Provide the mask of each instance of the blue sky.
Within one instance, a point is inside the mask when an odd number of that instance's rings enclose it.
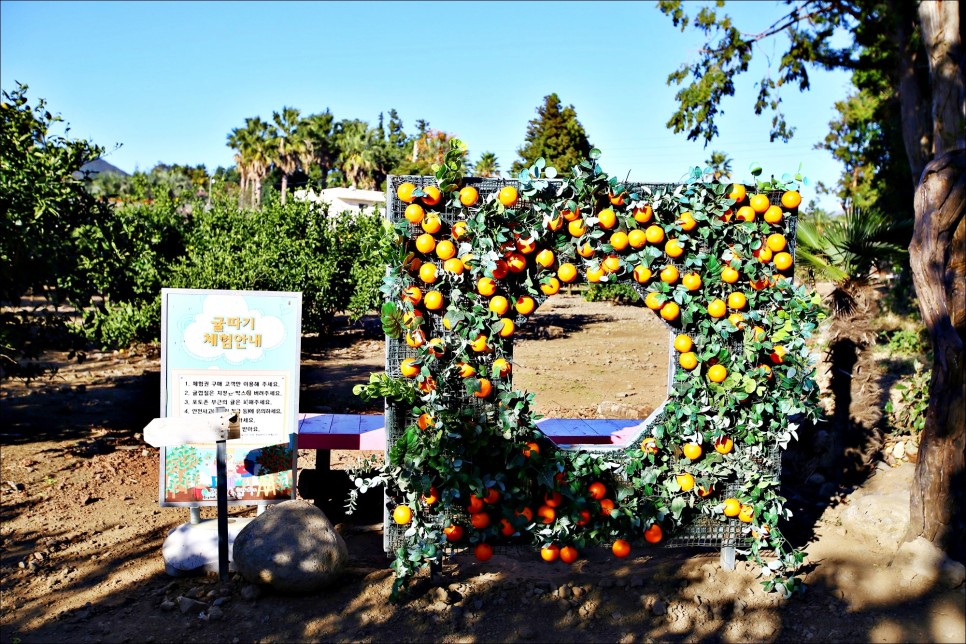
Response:
[[[396,107],[410,133],[419,118],[468,142],[473,160],[483,151],[494,151],[505,170],[516,157],[528,124],[545,95],[556,92],[564,103],[573,105],[593,144],[602,150],[601,165],[610,173],[644,181],[674,181],[708,158],[713,148],[731,155],[737,178],[748,178],[747,167],[754,160],[776,175],[802,167],[811,180],[833,183],[841,170],[828,153],[811,148],[826,135],[834,101],[846,96],[850,80],[845,72],[812,72],[812,89],[804,94],[787,87],[782,94],[789,121],[798,127],[789,144],[768,143],[769,117],[754,117],[755,83],[771,63],[776,74],[783,42],[766,42],[749,72],[737,82],[736,96],[724,102],[719,137],[707,148],[667,129],[676,90],[666,85],[667,75],[696,56],[701,40],[693,32],[680,33],[652,2],[291,2],[4,2],[0,3],[0,85],[9,92],[16,80],[28,84],[30,100],[42,97],[71,124],[71,134],[112,149],[107,159],[126,171],[147,170],[158,162],[230,166],[233,152],[225,145],[227,134],[251,115],[270,119],[272,111],[288,105],[309,113],[331,109],[336,118],[359,118],[374,123],[380,113]],[[771,2],[730,2],[728,8],[744,32],[759,32],[788,8]],[[834,199],[822,198],[822,205],[835,209]]]

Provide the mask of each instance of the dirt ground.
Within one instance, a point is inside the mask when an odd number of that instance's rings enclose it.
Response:
[[[364,513],[339,524],[350,550],[350,563],[339,585],[309,597],[278,596],[236,578],[224,585],[214,576],[174,578],[165,575],[160,547],[168,531],[188,519],[186,510],[158,507],[158,452],[141,442],[139,432],[159,411],[160,373],[158,351],[146,348],[130,352],[91,355],[80,365],[52,355],[61,367],[52,379],[3,382],[0,474],[0,642],[75,642],[504,641],[965,641],[963,566],[935,561],[931,550],[900,544],[913,466],[910,462],[881,463],[861,486],[818,495],[817,485],[803,484],[790,495],[796,516],[788,528],[794,541],[808,552],[805,595],[787,600],[762,591],[753,566],[741,562],[733,572],[721,570],[716,551],[636,547],[630,558],[618,561],[604,549],[587,551],[575,565],[541,563],[531,551],[506,551],[484,564],[459,554],[445,565],[441,581],[421,576],[412,600],[399,606],[387,603],[392,577],[382,546],[381,526]],[[663,400],[666,389],[667,331],[638,308],[586,303],[559,295],[542,308],[515,348],[515,384],[537,393],[538,410],[552,416],[587,417],[644,414]],[[361,403],[350,389],[383,366],[383,342],[365,332],[371,323],[324,338],[308,335],[303,340],[301,411],[380,412],[380,405]],[[300,469],[314,466],[313,453],[300,451]],[[232,508],[233,516],[250,516],[253,510]],[[338,453],[336,463],[354,455]]]

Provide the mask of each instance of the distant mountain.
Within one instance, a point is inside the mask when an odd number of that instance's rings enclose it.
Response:
[[[82,179],[85,173],[92,178],[100,173],[117,174],[123,176],[129,176],[129,174],[118,168],[105,160],[99,158],[86,163],[81,167],[80,171],[73,173],[74,179]]]

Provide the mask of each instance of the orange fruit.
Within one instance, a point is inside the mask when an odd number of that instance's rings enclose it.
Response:
[[[465,186],[459,192],[459,201],[463,206],[470,207],[477,203],[479,195],[478,191],[475,187],[469,186]]]
[[[682,368],[688,371],[692,370],[697,366],[698,362],[696,354],[690,350],[682,353],[679,357],[679,363]]]
[[[612,208],[605,208],[598,213],[598,219],[601,227],[608,230],[614,227],[617,222],[616,214]]]
[[[738,499],[731,497],[724,500],[723,505],[723,515],[730,517],[735,517],[740,513],[742,505]]]
[[[545,494],[544,499],[546,505],[553,508],[557,508],[561,505],[563,501],[563,497],[559,492],[555,491],[550,491]]]
[[[733,199],[737,202],[742,201],[746,195],[746,191],[745,187],[741,184],[734,184],[731,186],[731,190],[727,195],[729,199]]]
[[[442,226],[442,222],[438,215],[429,212],[424,218],[421,224],[422,229],[427,233],[433,234],[438,233]]]
[[[701,287],[702,283],[700,276],[696,273],[687,273],[682,279],[682,284],[691,292],[697,291]]]
[[[443,295],[438,291],[433,290],[426,293],[424,300],[425,306],[428,310],[439,310],[443,305]]]
[[[397,187],[397,198],[404,203],[410,203],[414,200],[413,193],[416,189],[416,186],[410,182],[404,182]]]
[[[532,237],[525,239],[521,237],[516,242],[516,247],[519,252],[525,255],[533,252],[536,248],[536,241]]]
[[[628,243],[632,248],[637,249],[644,247],[647,241],[646,234],[643,230],[637,229],[632,229],[627,235]]]
[[[521,296],[516,301],[514,305],[515,310],[521,315],[529,315],[536,309],[536,302],[531,296]]]
[[[467,512],[472,515],[481,512],[484,508],[484,504],[483,499],[474,494],[470,496],[468,507],[467,505]]]
[[[454,543],[461,540],[463,536],[463,528],[458,525],[450,525],[444,528],[444,533],[448,542]]]
[[[525,447],[523,451],[523,455],[527,458],[540,453],[540,448],[538,443],[534,442],[528,442]],[[532,516],[527,517],[532,520]]]
[[[459,373],[462,378],[468,378],[474,376],[476,373],[476,369],[471,365],[465,362],[460,362],[456,364],[459,369]]]
[[[404,214],[405,218],[412,224],[420,224],[424,217],[425,211],[419,204],[411,204],[405,208]]]
[[[600,482],[592,482],[588,487],[588,491],[591,498],[595,500],[600,500],[604,498],[606,494],[607,490],[606,486]]]
[[[500,497],[499,491],[495,488],[486,488],[486,494],[484,498],[485,503],[492,505],[496,504]]]
[[[647,242],[655,245],[659,244],[664,240],[665,236],[663,228],[655,224],[650,226],[645,230],[645,234]]]
[[[580,209],[578,208],[574,210],[565,209],[561,210],[560,213],[564,220],[568,222],[576,220],[580,217]]]
[[[410,507],[406,505],[397,505],[393,512],[393,518],[396,524],[401,525],[406,525],[411,522],[413,513]]]
[[[787,252],[779,252],[774,257],[775,267],[781,271],[788,270],[793,264],[793,257]]]
[[[754,515],[754,509],[752,505],[743,504],[740,509],[738,516],[739,520],[746,523],[750,523],[753,519]]]
[[[771,260],[773,256],[773,252],[766,245],[762,244],[760,247],[753,251],[753,256],[757,258],[759,262],[763,263],[767,263]]]
[[[657,454],[659,450],[656,443],[656,439],[653,437],[647,437],[643,439],[641,445],[641,449],[644,453],[651,454]]]
[[[756,214],[754,209],[750,206],[741,206],[735,215],[736,219],[747,222],[753,222],[756,218]]]
[[[553,265],[555,258],[553,251],[549,249],[543,249],[536,255],[535,260],[538,265],[544,268],[549,268]]]
[[[489,277],[482,277],[477,282],[477,292],[481,295],[488,297],[494,295],[497,289],[495,281]]]
[[[781,202],[784,207],[790,209],[797,208],[801,203],[802,199],[800,193],[794,190],[784,192],[781,198]]]
[[[665,244],[664,253],[672,258],[677,258],[684,254],[684,249],[679,240],[675,239],[671,239]]]
[[[682,448],[685,457],[693,461],[699,459],[703,453],[702,445],[692,442],[690,442],[685,444]]]
[[[782,345],[775,345],[772,352],[770,356],[771,361],[775,364],[782,364],[784,356],[786,355],[786,351]]]
[[[770,201],[767,195],[762,193],[758,193],[750,197],[749,204],[756,214],[762,214],[767,210],[770,204]]]
[[[733,215],[733,210],[729,208],[723,212],[719,218],[722,221],[726,222],[730,222]]]
[[[573,546],[568,545],[561,548],[560,551],[560,560],[565,563],[571,564],[579,558],[579,553],[577,549]]]
[[[430,262],[428,262],[421,265],[419,272],[420,279],[427,284],[434,284],[437,280],[437,269],[436,265]]]
[[[493,390],[492,383],[488,379],[484,378],[479,378],[479,390],[474,393],[475,397],[483,399],[489,397]]]
[[[516,530],[513,526],[508,519],[504,518],[500,520],[500,531],[503,536],[509,537],[515,534]]]
[[[515,323],[509,318],[504,317],[499,320],[502,324],[498,333],[501,337],[508,337],[512,336],[515,331]]]
[[[607,272],[612,273],[616,272],[620,269],[621,263],[620,258],[616,255],[610,255],[602,261],[602,268]]]
[[[727,266],[722,269],[721,276],[722,281],[729,283],[733,283],[737,282],[740,276],[739,272],[730,266]]]
[[[587,525],[591,519],[591,515],[589,510],[581,510],[577,513],[580,518],[576,523],[576,525],[581,526]]]
[[[424,430],[428,429],[436,424],[431,415],[422,412],[416,420],[416,426]]]
[[[579,237],[585,234],[587,230],[586,225],[583,219],[576,219],[578,220],[571,221],[568,225],[568,232],[574,237]]]
[[[723,366],[719,364],[709,367],[707,374],[708,379],[716,383],[720,383],[724,381],[727,376],[727,369]]]
[[[414,310],[403,315],[403,324],[408,328],[415,326],[421,325],[423,321],[423,315],[421,311],[417,310]]]
[[[504,260],[496,260],[495,267],[492,271],[492,277],[497,280],[505,278],[509,272],[509,268],[507,264]]]
[[[605,498],[600,500],[601,512],[601,516],[610,516],[615,508],[615,504],[613,500]]]
[[[550,277],[545,283],[541,284],[541,291],[546,295],[553,295],[559,292],[560,288],[560,281],[555,277]]]
[[[422,330],[418,329],[414,331],[406,333],[406,341],[407,345],[414,348],[418,348],[424,344],[426,339],[425,334]]]
[[[488,309],[500,316],[502,316],[509,310],[509,302],[505,296],[497,295],[490,299]]]
[[[452,241],[444,240],[438,243],[435,248],[437,256],[444,261],[455,257],[456,253],[456,248]]]
[[[458,221],[453,224],[451,230],[451,234],[454,239],[459,240],[467,237],[469,233],[468,228],[467,222],[463,221]]]
[[[645,299],[645,306],[650,309],[655,311],[660,310],[664,306],[664,302],[661,295],[657,292],[649,292]]]
[[[618,195],[615,195],[612,193],[609,194],[609,200],[612,205],[621,206],[625,204],[626,192],[623,192]]]
[[[471,515],[470,522],[473,527],[479,530],[487,528],[491,522],[491,518],[489,514],[485,512],[480,512]]]
[[[700,484],[695,490],[696,494],[700,497],[706,497],[710,496],[713,492],[713,487],[710,486],[706,487]]]
[[[573,282],[577,276],[577,269],[572,263],[564,263],[559,266],[557,274],[560,280],[565,283]]]
[[[686,231],[690,231],[697,227],[697,222],[694,218],[691,212],[684,212],[681,216],[677,223],[681,226],[682,230]]]
[[[734,444],[732,438],[723,435],[718,437],[714,441],[714,445],[715,451],[721,454],[727,454],[731,452]]]
[[[779,224],[783,219],[783,210],[778,206],[774,205],[770,205],[764,214],[764,220],[770,224]]]
[[[430,185],[423,188],[422,189],[426,196],[421,197],[421,201],[426,205],[431,206],[435,206],[440,202],[442,195],[440,190],[438,187]]]
[[[470,344],[470,346],[475,352],[482,353],[488,351],[488,337],[483,334],[479,334]]]
[[[612,553],[619,558],[625,558],[631,553],[631,547],[629,542],[623,539],[616,539],[612,545]]]
[[[688,492],[694,487],[695,483],[694,477],[689,473],[681,473],[676,475],[675,479],[682,491]]]
[[[500,377],[504,378],[511,373],[512,368],[509,362],[503,358],[497,358],[493,363],[493,369]]]
[[[421,301],[422,297],[422,292],[420,288],[415,286],[410,286],[403,290],[402,297],[403,301],[409,302],[415,305]]]
[[[560,230],[563,226],[564,220],[562,216],[558,215],[557,217],[550,219],[546,219],[545,225],[548,229],[555,232]]]
[[[493,554],[493,550],[492,546],[486,543],[479,543],[474,549],[474,555],[478,561],[483,562],[490,560]]]
[[[633,272],[633,276],[635,280],[639,283],[643,284],[648,282],[652,277],[652,271],[647,267],[643,265],[639,265],[634,268]]]
[[[536,512],[536,516],[540,518],[543,524],[548,524],[553,523],[556,518],[556,509],[546,505],[541,505]]]
[[[420,391],[424,393],[428,393],[436,389],[436,381],[431,377],[427,377],[423,382],[419,383],[419,387]]]
[[[727,305],[723,300],[716,298],[708,305],[707,309],[710,316],[714,318],[721,318],[725,317],[727,310]]]
[[[414,358],[405,358],[400,365],[400,371],[403,376],[409,378],[415,378],[420,372],[420,367]]]
[[[729,322],[734,326],[739,329],[745,328],[744,317],[741,313],[735,312],[728,316]]]
[[[507,257],[506,261],[509,271],[513,273],[522,273],[526,268],[527,260],[521,253],[512,253]]]
[[[756,281],[754,280],[749,280],[749,284],[753,290],[760,291],[769,286],[769,282],[767,277],[763,277]]]
[[[678,334],[675,338],[673,345],[678,352],[682,353],[690,351],[693,347],[693,342],[689,335],[683,334]]]
[[[628,234],[621,231],[617,231],[611,235],[609,242],[615,251],[623,251],[629,246],[629,239]]]
[[[766,332],[762,327],[758,326],[754,326],[752,330],[752,335],[754,340],[759,341],[759,342],[764,340],[766,336]]]
[[[513,186],[505,186],[499,190],[498,197],[497,196],[499,202],[506,207],[512,207],[517,203],[519,196],[517,188]]]
[[[586,269],[585,275],[587,282],[592,283],[599,283],[606,272],[602,266],[593,266]]]
[[[679,277],[679,273],[677,268],[672,265],[668,265],[661,271],[660,276],[661,281],[669,284],[673,284],[677,282]]]
[[[595,250],[589,243],[585,243],[577,247],[577,254],[584,258],[591,258],[595,254]]]
[[[415,241],[416,249],[423,254],[429,254],[435,249],[436,245],[435,238],[430,233],[425,233],[418,236]]]
[[[542,559],[547,562],[552,562],[558,559],[560,551],[560,547],[555,544],[551,544],[551,545],[541,548],[540,554]]]
[[[680,307],[675,301],[667,301],[660,311],[660,314],[663,319],[669,322],[677,320],[680,314]]]
[[[746,306],[747,302],[746,296],[740,292],[733,292],[727,296],[727,304],[729,308],[740,310]]]
[[[634,220],[639,223],[646,223],[650,221],[653,215],[653,208],[649,205],[643,205],[645,206],[635,208],[633,214]]]
[[[647,542],[653,544],[659,543],[663,537],[663,532],[661,528],[658,524],[652,524],[644,531],[644,537]]]
[[[462,260],[454,257],[446,260],[443,265],[444,271],[457,275],[461,275],[465,271],[465,266]]]
[[[787,245],[786,238],[781,233],[773,233],[767,237],[765,242],[768,248],[774,252],[784,251]]]
[[[517,517],[523,516],[527,522],[532,522],[534,515],[532,510],[528,507],[524,507],[520,510],[515,510],[513,514]]]

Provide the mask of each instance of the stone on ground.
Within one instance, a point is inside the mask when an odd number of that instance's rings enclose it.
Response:
[[[307,500],[292,500],[276,505],[251,521],[237,536],[234,543],[234,563],[238,572],[249,582],[265,584],[278,592],[296,594],[313,592],[330,584],[340,576],[348,560],[347,546],[324,513]]]

